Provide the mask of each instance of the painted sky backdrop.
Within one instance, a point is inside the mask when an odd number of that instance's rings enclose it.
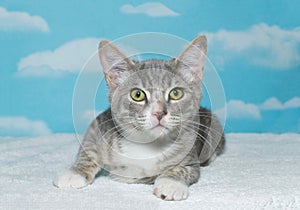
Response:
[[[61,132],[74,132],[72,113],[72,98],[77,77],[84,64],[97,48],[99,40],[104,39],[114,40],[127,35],[143,32],[162,32],[174,35],[190,41],[197,35],[203,33],[207,35],[209,43],[208,57],[215,66],[223,84],[226,95],[227,116],[225,132],[300,132],[300,75],[299,71],[300,63],[300,2],[296,0],[235,1],[195,0],[186,1],[172,0],[150,2],[146,1],[98,1],[92,0],[82,1],[76,0],[72,1],[0,0],[0,127],[0,136],[23,136],[42,135]],[[98,94],[96,109],[100,111],[108,107],[104,86],[103,94]],[[92,108],[82,112],[83,131],[94,113]]]

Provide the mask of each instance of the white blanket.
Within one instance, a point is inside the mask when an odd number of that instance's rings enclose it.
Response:
[[[57,134],[47,137],[25,138],[0,138],[0,209],[107,209],[138,210],[151,209],[155,210],[164,209],[182,210],[217,209],[300,209],[300,134],[284,134],[280,135],[270,134],[227,134],[227,152],[209,166],[201,169],[201,177],[199,182],[190,187],[190,194],[188,200],[177,202],[159,200],[152,195],[152,185],[132,185],[115,182],[106,177],[98,177],[93,184],[83,189],[57,189],[52,184],[52,179],[56,174],[69,167],[74,160],[78,149],[79,143],[74,135],[68,134]]]

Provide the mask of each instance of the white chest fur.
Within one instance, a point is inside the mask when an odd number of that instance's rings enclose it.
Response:
[[[163,152],[167,150],[171,146],[173,142],[171,139],[167,138],[160,138],[155,140],[149,141],[146,143],[140,143],[128,140],[128,139],[123,138],[120,142],[121,142],[121,150],[123,155],[125,155],[130,158],[137,159],[152,159],[157,158],[163,154]]]
[[[152,176],[157,175],[160,171],[159,165],[159,161],[163,159],[163,153],[171,146],[172,142],[168,139],[161,139],[148,143],[138,143],[130,141],[126,139],[121,139],[121,153],[119,157],[119,164],[126,166],[127,170],[123,171],[119,171],[118,173],[126,173],[123,175],[128,176],[137,177]]]

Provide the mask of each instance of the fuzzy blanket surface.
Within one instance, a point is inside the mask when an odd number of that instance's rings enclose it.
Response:
[[[225,154],[216,159],[210,166],[202,168],[200,181],[190,187],[189,198],[184,201],[174,202],[161,200],[152,195],[152,185],[139,185],[119,183],[106,177],[98,177],[92,185],[82,189],[58,189],[52,185],[52,180],[56,175],[70,166],[74,161],[79,145],[77,138],[72,134],[57,134],[45,137],[22,138],[0,137],[0,209],[93,209],[152,210],[169,209],[175,210],[222,209],[300,209],[300,134],[286,133],[288,134],[227,134],[227,148]]]

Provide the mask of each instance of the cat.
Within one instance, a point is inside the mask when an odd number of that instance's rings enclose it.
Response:
[[[207,49],[207,41],[205,35],[199,35],[186,47],[178,57],[170,60],[162,60],[156,59],[141,61],[135,61],[126,56],[115,46],[110,42],[106,40],[100,42],[98,52],[103,71],[109,90],[109,99],[111,107],[94,119],[85,134],[75,162],[69,170],[54,180],[54,185],[60,188],[82,188],[92,183],[96,175],[101,169],[105,169],[113,179],[128,183],[154,184],[153,194],[164,200],[185,200],[188,196],[188,187],[197,182],[200,176],[200,166],[206,166],[217,156],[223,153],[225,145],[225,137],[221,126],[217,118],[209,110],[199,106],[202,96],[202,90],[201,86]]]

